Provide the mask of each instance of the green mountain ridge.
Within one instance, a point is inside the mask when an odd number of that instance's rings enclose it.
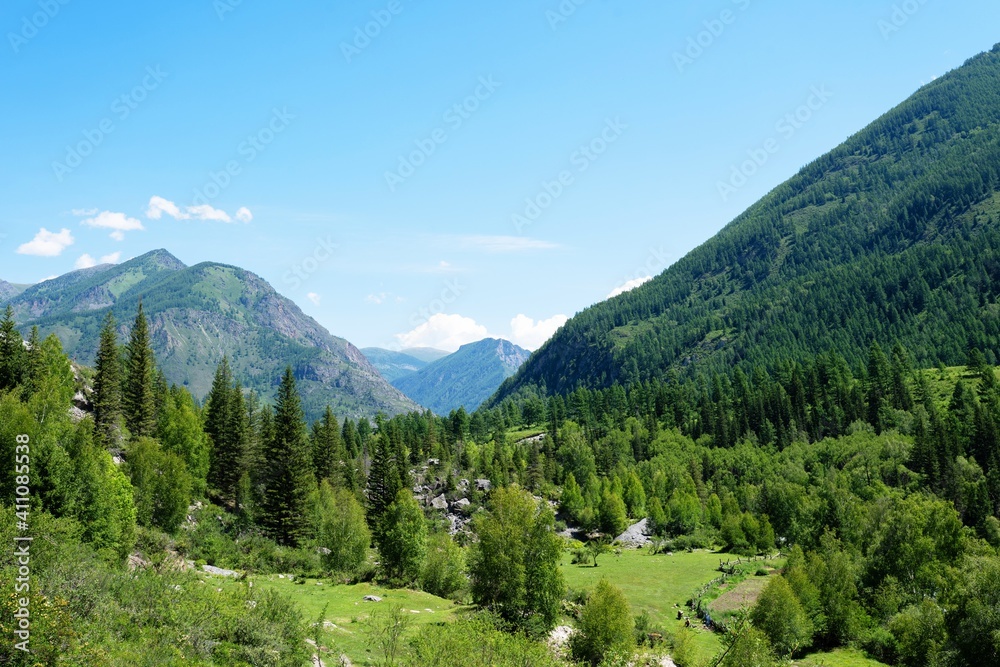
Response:
[[[207,262],[189,268],[164,250],[157,250],[119,265],[105,265],[74,272],[34,286],[8,300],[20,325],[38,325],[43,334],[56,333],[71,357],[84,364],[93,363],[101,322],[112,307],[124,334],[141,298],[149,318],[154,349],[168,382],[185,386],[200,399],[208,393],[217,363],[228,354],[237,379],[269,400],[275,392],[284,366],[291,365],[298,380],[307,414],[316,418],[328,403],[341,416],[371,416],[381,411],[392,415],[419,408],[384,380],[359,350],[344,339],[334,337],[290,300],[278,294],[266,281],[245,269]]]
[[[985,350],[993,363],[1000,352],[1000,188],[1000,45],[935,81],[775,189],[713,237],[644,286],[582,311],[561,328],[491,400],[491,405],[519,392],[565,393],[581,386],[597,388],[667,377],[670,373],[729,372],[736,366],[773,368],[784,359],[803,359],[834,349],[853,365],[861,365],[873,340],[887,346],[898,340],[912,352],[918,365],[964,364],[970,347]]]
[[[394,351],[381,348],[362,348],[361,351],[383,377],[391,383],[400,378],[413,373],[427,366],[429,362],[408,354],[404,351]]]
[[[417,402],[440,415],[447,415],[453,410],[463,407],[470,412],[474,410],[494,392],[504,380],[514,374],[530,356],[529,352],[506,340],[494,339],[485,339],[480,341],[462,346],[458,351],[431,363],[419,370],[394,380],[393,385]]]

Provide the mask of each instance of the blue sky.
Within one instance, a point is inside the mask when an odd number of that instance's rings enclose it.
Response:
[[[503,3],[414,0],[274,3],[250,0],[85,3],[80,0],[8,0],[0,10],[0,110],[0,279],[31,283],[101,260],[122,261],[162,246],[190,265],[206,260],[235,264],[260,274],[333,332],[361,346],[455,346],[492,334],[535,349],[564,318],[661,270],[710,237],[762,195],[933,79],[1000,41],[1000,6],[993,2],[843,0],[837,3],[743,0],[688,2],[634,0],[507,0]]]

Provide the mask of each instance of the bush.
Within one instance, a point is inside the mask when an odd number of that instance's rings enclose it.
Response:
[[[446,533],[441,533],[432,537],[429,542],[425,559],[420,578],[420,583],[423,590],[439,597],[454,599],[466,586],[468,581],[464,573],[465,567],[464,552]]]
[[[354,494],[344,489],[333,489],[325,479],[312,497],[313,517],[317,545],[325,551],[321,561],[329,571],[353,574],[367,561],[371,535],[366,522],[364,511]]]
[[[751,619],[755,627],[765,634],[778,655],[783,656],[790,656],[811,642],[813,627],[802,606],[788,582],[783,577],[774,577],[767,583],[751,613]]]
[[[573,654],[576,659],[599,666],[610,653],[626,653],[630,655],[635,646],[635,625],[627,600],[621,590],[609,583],[606,579],[601,579],[582,612],[579,624],[579,632],[574,635],[571,641]]]

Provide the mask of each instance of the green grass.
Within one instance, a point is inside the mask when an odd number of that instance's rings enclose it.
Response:
[[[625,593],[635,614],[648,613],[654,624],[673,634],[683,629],[684,621],[677,621],[677,605],[688,611],[684,605],[695,590],[718,576],[719,554],[703,551],[692,553],[678,553],[673,556],[653,555],[644,550],[625,550],[620,557],[610,554],[599,558],[599,567],[572,565],[568,553],[564,558],[562,567],[567,584],[573,590],[592,589],[602,578],[606,578]],[[716,634],[698,628],[694,634],[700,660],[706,660],[719,651],[722,645]]]
[[[840,649],[832,652],[817,653],[792,663],[793,667],[885,667],[884,664],[866,657],[863,652],[853,649]]]
[[[332,585],[325,581],[310,579],[302,586],[290,580],[273,577],[253,577],[254,586],[279,591],[294,600],[309,624],[315,623],[326,607],[324,620],[335,624],[335,629],[328,628],[323,640],[325,646],[349,656],[356,666],[374,666],[374,656],[367,649],[363,623],[373,612],[399,604],[413,620],[407,636],[411,636],[426,624],[451,621],[461,607],[450,601],[417,591],[387,589],[368,584],[348,585]],[[373,595],[383,598],[379,603],[365,602],[363,597]],[[327,664],[337,664],[326,657]]]

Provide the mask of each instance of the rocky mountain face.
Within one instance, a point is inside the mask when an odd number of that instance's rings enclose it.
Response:
[[[122,336],[126,335],[141,298],[148,317],[156,356],[169,382],[186,386],[198,397],[204,397],[209,391],[216,366],[228,354],[237,379],[269,400],[273,395],[285,366],[292,365],[308,416],[316,418],[328,403],[340,417],[372,416],[380,411],[395,414],[420,408],[389,384],[354,345],[333,335],[258,276],[239,267],[210,263],[188,267],[164,250],[157,250],[119,265],[105,265],[81,270],[35,285],[14,296],[0,299],[12,305],[20,325],[38,325],[44,334],[57,333],[70,356],[82,363],[91,364],[96,353],[101,325],[110,308],[118,319]]]

